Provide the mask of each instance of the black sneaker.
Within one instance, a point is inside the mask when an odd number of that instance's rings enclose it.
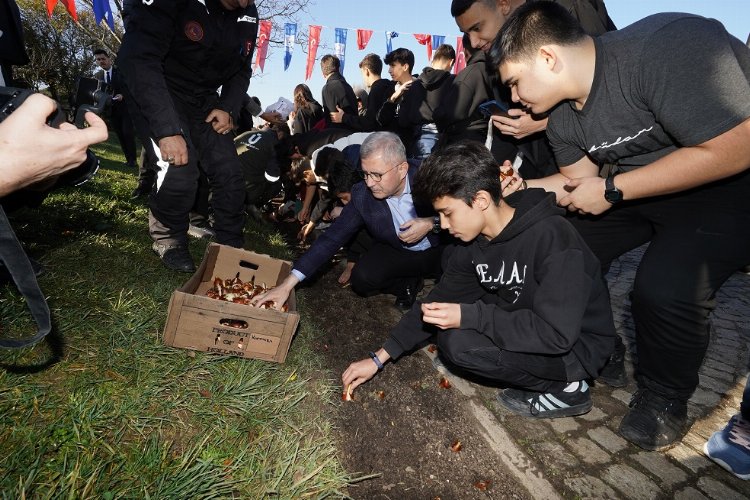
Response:
[[[615,350],[600,373],[596,380],[604,383],[609,386],[618,388],[626,386],[628,382],[627,374],[625,368],[625,355],[626,349],[624,343],[618,339],[615,346]]]
[[[418,294],[422,289],[424,285],[424,282],[422,278],[413,278],[407,282],[403,289],[397,296],[394,304],[396,308],[400,310],[402,313],[410,310],[415,301]]]
[[[172,246],[154,242],[152,246],[153,251],[159,256],[165,266],[170,269],[177,271],[189,273],[195,272],[195,267],[191,256],[186,246],[178,245]]]
[[[506,389],[498,392],[498,402],[512,412],[523,416],[535,418],[554,418],[567,417],[585,414],[591,410],[592,404],[589,387],[586,381],[571,382],[565,389],[552,393],[545,393],[513,389]]]
[[[630,410],[622,419],[619,429],[619,434],[629,441],[647,450],[658,450],[669,446],[681,438],[684,433],[687,421],[687,406],[686,401],[667,398],[647,389],[639,389],[633,396],[629,404]]]

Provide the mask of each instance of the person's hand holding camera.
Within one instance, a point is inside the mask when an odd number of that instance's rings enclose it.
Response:
[[[0,123],[0,196],[56,175],[59,175],[79,165],[87,159],[86,152],[89,145],[107,140],[108,132],[105,123],[94,113],[89,112],[84,116],[90,127],[79,129],[68,123],[63,123],[56,129],[47,124],[48,117],[54,113],[57,105],[52,99],[37,93],[29,96],[18,109]]]

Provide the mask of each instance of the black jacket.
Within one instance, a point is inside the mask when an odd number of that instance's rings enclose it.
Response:
[[[456,247],[439,282],[423,302],[448,302],[461,304],[461,329],[471,329],[486,335],[494,344],[506,351],[564,358],[569,381],[597,376],[614,348],[615,332],[607,287],[601,275],[599,262],[576,230],[564,217],[564,210],[556,205],[554,194],[538,189],[526,189],[510,195],[506,200],[516,211],[511,221],[496,238],[490,241],[481,236],[469,244]],[[421,319],[421,310],[418,302],[394,328],[383,347],[394,359],[431,336]]]
[[[450,89],[455,77],[448,71],[425,67],[420,75],[418,79],[424,90],[424,94],[423,98],[416,109],[414,114],[419,117],[421,123],[430,123],[434,122],[434,114],[437,109],[441,107]]]
[[[384,102],[388,100],[395,90],[395,85],[393,81],[384,79],[379,79],[373,83],[368,94],[366,110],[364,116],[358,116],[356,113],[352,114],[345,114],[342,122],[353,130],[367,132],[378,130],[381,128],[377,121],[377,115]]]
[[[488,120],[478,110],[478,106],[486,101],[494,99],[491,80],[485,53],[481,50],[474,53],[469,59],[465,68],[457,75],[448,89],[445,93],[442,106],[436,110],[433,116],[440,132],[446,134],[447,143],[451,143],[462,138],[470,138],[484,142],[487,132]]]
[[[340,73],[337,72],[330,75],[322,89],[322,103],[327,127],[342,128],[349,128],[346,124],[342,123],[338,124],[332,123],[330,119],[330,113],[337,111],[337,106],[341,108],[345,114],[357,114],[357,100],[352,88]]]
[[[181,103],[180,109],[195,110],[195,116],[205,115],[214,108],[226,111],[237,117],[249,84],[252,56],[256,42],[258,14],[254,4],[242,9],[226,11],[218,0],[205,0],[205,4],[197,0],[156,0],[148,2],[127,1],[125,14],[126,32],[118,56],[118,64],[125,78],[127,86],[150,125],[152,134],[156,139],[181,133],[175,99]],[[222,87],[221,98],[216,97],[218,87]]]
[[[325,116],[322,106],[316,101],[311,101],[307,106],[299,108],[296,113],[292,128],[292,134],[298,134],[311,131],[318,122],[325,117]]]

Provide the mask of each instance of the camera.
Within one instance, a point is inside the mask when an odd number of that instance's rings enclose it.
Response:
[[[79,186],[92,178],[99,169],[99,161],[92,151],[87,150],[87,157],[81,165],[62,174],[55,185],[62,185]],[[33,92],[32,90],[0,86],[0,122],[16,111]],[[93,98],[90,103],[77,106],[74,124],[81,129],[85,126],[84,112],[91,111],[100,115],[105,103],[100,103]],[[60,124],[66,121],[66,116],[58,104],[55,111],[46,119],[47,125],[58,129]]]

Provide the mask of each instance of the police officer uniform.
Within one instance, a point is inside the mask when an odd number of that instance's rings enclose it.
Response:
[[[242,172],[231,134],[218,134],[205,119],[214,108],[226,111],[236,119],[251,78],[251,64],[257,33],[257,9],[254,4],[228,11],[219,0],[144,0],[126,2],[126,32],[118,56],[119,66],[135,101],[148,123],[160,169],[158,173],[156,193],[151,197],[149,218],[150,234],[156,243],[154,248],[168,267],[190,272],[185,262],[172,265],[161,250],[180,248],[187,257],[187,233],[190,209],[194,201],[199,175],[199,165],[207,175],[212,193],[216,238],[219,243],[240,247],[243,243],[242,231],[244,224],[243,204],[244,194]],[[182,134],[187,144],[189,164],[182,166],[171,165],[164,160],[158,149],[159,139]],[[216,91],[221,86],[221,95]]]

